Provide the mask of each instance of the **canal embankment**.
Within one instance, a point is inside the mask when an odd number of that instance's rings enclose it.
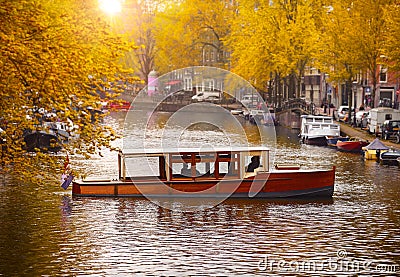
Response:
[[[373,134],[369,134],[367,131],[355,128],[345,123],[341,122],[340,121],[340,126],[342,135],[352,137],[357,137],[367,141],[371,142],[377,137]],[[397,144],[391,141],[385,140],[381,140],[385,145],[391,148],[398,150],[400,150],[400,144]]]

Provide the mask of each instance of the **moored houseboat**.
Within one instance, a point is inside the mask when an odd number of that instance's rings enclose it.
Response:
[[[332,197],[334,191],[335,167],[328,169],[302,169],[298,166],[288,165],[282,165],[270,166],[270,150],[265,147],[247,147],[233,148],[225,147],[211,150],[193,148],[162,150],[146,150],[120,151],[118,155],[118,179],[114,180],[109,179],[93,180],[87,179],[74,181],[72,192],[74,196],[90,196],[163,197],[237,197],[248,198],[252,197],[263,198],[310,197]],[[149,167],[148,175],[143,174],[143,164]]]
[[[326,146],[327,142],[326,137],[340,137],[340,125],[334,122],[332,117],[326,116],[302,115],[301,118],[301,131],[300,136],[301,138],[301,142],[306,144],[322,146]]]

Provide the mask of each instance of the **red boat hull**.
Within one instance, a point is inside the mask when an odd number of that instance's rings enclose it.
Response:
[[[106,196],[143,197],[210,197],[271,198],[306,197],[332,197],[334,190],[335,168],[328,170],[277,170],[270,173],[261,173],[249,178],[243,180],[233,179],[223,179],[219,180],[211,178],[199,178],[167,182],[166,180],[161,180],[156,177],[151,177],[139,179],[130,179],[114,181],[108,180],[86,181],[74,181],[72,192],[74,196],[86,196],[102,197]]]
[[[370,143],[363,141],[337,141],[336,145],[338,150],[349,152],[360,152],[362,149],[362,147],[366,146]]]

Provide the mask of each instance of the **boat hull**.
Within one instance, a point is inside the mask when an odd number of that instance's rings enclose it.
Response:
[[[325,136],[321,136],[319,137],[304,137],[302,140],[302,142],[309,145],[322,146],[327,146],[327,141]]]
[[[57,152],[61,150],[61,144],[59,141],[58,137],[55,135],[43,132],[31,132],[33,133],[26,134],[24,137],[25,145],[24,149],[25,148],[27,152],[35,152],[38,150],[46,152]]]
[[[332,136],[328,136],[326,137],[327,145],[331,147],[336,147],[337,142],[340,141],[348,141],[349,139],[349,137]]]
[[[389,150],[381,150],[369,149],[365,149],[365,147],[363,148],[364,154],[364,158],[367,160],[375,160],[375,161],[379,160],[379,156],[380,154],[388,151]]]
[[[338,150],[344,151],[347,152],[359,152],[363,149],[361,148],[364,147],[368,145],[369,144],[368,142],[360,141],[338,141],[336,145]]]
[[[394,165],[394,166],[398,165],[398,159],[400,159],[400,152],[398,151],[389,151],[382,153],[380,159],[380,164],[385,165]]]
[[[246,198],[283,198],[326,197],[332,197],[334,190],[335,168],[328,170],[279,170],[268,173],[262,173],[244,180],[232,179],[224,179],[218,180],[214,179],[202,180],[171,181],[169,182],[160,180],[156,177],[152,179],[140,180],[141,179],[82,181],[80,180],[73,182],[72,194],[75,196],[88,197],[164,197],[181,197]]]

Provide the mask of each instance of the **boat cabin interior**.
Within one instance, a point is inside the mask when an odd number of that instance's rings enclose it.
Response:
[[[254,176],[261,172],[269,172],[269,149],[265,147],[247,147],[231,149],[232,148],[223,148],[207,150],[197,148],[193,148],[162,150],[120,151],[118,155],[119,180],[141,180],[158,179],[164,181],[191,181],[217,179],[242,179]],[[138,164],[149,166],[147,172],[143,172],[143,167],[134,166]]]

